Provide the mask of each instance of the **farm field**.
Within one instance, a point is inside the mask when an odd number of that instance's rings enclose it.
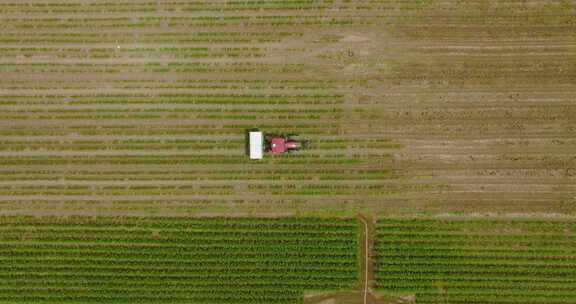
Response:
[[[414,296],[417,303],[576,303],[576,222],[538,221],[452,220],[398,220],[386,219],[378,222],[376,233],[376,286],[383,294],[401,296]]]
[[[2,217],[0,223],[0,302],[5,303],[268,303],[302,303],[304,291],[351,289],[358,283],[358,226],[356,220],[341,220],[332,218],[232,219],[221,218],[199,219],[177,218],[113,218],[79,217],[60,218]]]
[[[0,0],[0,303],[291,303],[324,304],[476,303],[523,304],[576,303],[576,9],[574,0],[444,0],[117,0]],[[254,127],[268,133],[295,133],[312,142],[309,150],[250,162],[246,154],[245,131]]]
[[[576,14],[572,1],[264,1],[45,1],[33,0],[0,2],[0,213],[7,215],[47,214],[108,215],[169,215],[258,214],[293,215],[354,214],[359,211],[382,213],[521,213],[574,215],[576,186],[576,44]],[[313,148],[296,156],[269,158],[255,164],[244,155],[244,131],[254,126],[268,132],[294,132],[312,141]]]
[[[575,303],[576,247],[576,221],[480,220],[445,219],[441,220],[406,219],[381,219],[375,225],[370,247],[367,302],[362,302],[364,278],[364,262],[359,255],[364,244],[359,232],[362,226],[358,219],[318,218],[195,218],[138,217],[0,217],[0,302],[5,303],[162,303],[323,303],[369,303],[374,304],[417,303]]]

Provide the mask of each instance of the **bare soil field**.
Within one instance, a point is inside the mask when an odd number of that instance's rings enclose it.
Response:
[[[252,1],[225,2],[117,1],[31,1],[0,2],[0,213],[4,215],[311,215],[376,214],[397,215],[526,214],[570,217],[576,213],[576,15],[572,1],[271,1],[263,4]],[[244,154],[244,131],[255,126],[270,132],[295,132],[312,141],[313,148],[296,156],[267,158],[261,162],[250,162]]]

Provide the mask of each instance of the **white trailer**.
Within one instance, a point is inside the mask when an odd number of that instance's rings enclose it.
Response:
[[[263,133],[260,131],[250,131],[249,134],[249,147],[250,159],[257,160],[258,160],[263,158],[264,146],[264,140]]]

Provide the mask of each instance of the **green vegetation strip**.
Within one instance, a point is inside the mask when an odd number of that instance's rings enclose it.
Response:
[[[477,220],[472,221],[422,220],[386,220],[378,221],[376,243],[377,288],[384,293],[394,295],[415,295],[418,303],[573,303],[576,298],[576,222],[513,221]]]
[[[0,303],[251,303],[302,303],[304,290],[333,290],[353,288],[358,281],[358,224],[355,219],[307,218],[258,219],[252,218],[234,219],[226,218],[185,219],[181,218],[23,217],[1,217],[0,222]]]

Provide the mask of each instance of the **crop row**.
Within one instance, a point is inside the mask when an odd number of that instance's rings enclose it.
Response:
[[[332,115],[327,117],[322,115],[309,114],[305,115],[285,114],[269,114],[265,115],[243,114],[184,114],[175,112],[171,114],[108,114],[104,113],[100,114],[96,113],[83,115],[84,114],[46,115],[29,114],[9,115],[0,115],[0,120],[57,120],[61,121],[88,120],[127,120],[131,121],[140,120],[153,120],[176,119],[220,120],[247,120],[251,121],[258,120],[278,120],[282,119],[307,121],[308,120],[316,120],[325,119],[332,120],[339,119],[341,115]]]
[[[165,64],[159,63],[133,64],[91,63],[22,63],[18,64],[6,63],[0,63],[0,72],[5,73],[10,73],[31,74],[42,73],[57,74],[61,73],[76,74],[96,74],[100,73],[107,74],[134,73],[132,74],[145,73],[156,73],[160,74],[175,73],[182,73],[186,74],[193,73],[274,73],[278,74],[291,73],[301,73],[303,70],[303,64],[271,64],[248,62],[234,62],[230,63],[214,62],[198,62],[188,63],[178,62]]]
[[[220,184],[222,185],[178,186],[77,186],[41,186],[37,187],[27,186],[9,186],[0,188],[0,195],[7,196],[28,196],[32,195],[36,196],[40,195],[49,196],[76,196],[81,195],[88,196],[92,195],[113,196],[130,196],[153,195],[169,196],[188,195],[235,195],[237,191],[234,185]],[[291,184],[284,186],[273,184],[261,185],[263,184],[249,184],[246,193],[265,195],[321,195],[325,194],[340,195],[353,195],[357,194],[374,195],[421,191],[429,185],[419,186],[402,186],[383,184],[376,184],[368,186],[354,186],[340,185],[328,186],[321,184],[304,185],[298,184]]]
[[[183,3],[177,6],[170,3],[115,3],[110,6],[103,6],[102,3],[92,3],[89,5],[79,5],[75,3],[64,5],[56,3],[37,5],[24,6],[10,5],[0,5],[0,13],[5,13],[18,12],[27,14],[48,13],[79,13],[83,14],[114,13],[124,13],[128,12],[135,13],[178,12],[228,12],[251,11],[311,11],[324,10],[332,8],[331,2],[312,0],[300,0],[296,1],[292,0],[288,1],[272,1],[268,2],[254,1],[210,2],[195,2]],[[373,6],[358,6],[341,4],[337,8],[343,10],[376,9],[379,7]]]
[[[320,0],[283,0],[265,1],[243,0],[241,1],[205,1],[183,2],[164,2],[160,3],[151,1],[110,3],[105,1],[82,4],[76,3],[60,3],[56,2],[46,3],[27,3],[9,2],[0,5],[0,13],[6,13],[19,12],[25,14],[71,13],[96,14],[105,12],[111,13],[137,12],[141,13],[164,12],[226,12],[254,11],[258,12],[267,11],[293,11],[297,12],[315,10],[313,11],[332,10],[345,11],[349,13],[367,10],[376,10],[380,12],[394,11],[396,15],[398,11],[406,11],[421,10],[427,6],[426,1],[402,2],[397,2],[379,0],[363,1],[346,1],[340,2]],[[522,8],[521,4],[512,7]]]
[[[106,243],[82,242],[69,242],[37,241],[32,245],[21,245],[21,240],[6,243],[0,252],[5,255],[5,259],[16,260],[66,260],[72,263],[79,259],[97,260],[99,258],[113,258],[119,263],[126,262],[126,265],[131,265],[130,261],[168,262],[183,261],[194,261],[200,263],[224,265],[245,262],[249,265],[255,263],[262,265],[285,265],[285,263],[300,262],[309,265],[313,264],[319,266],[342,267],[342,265],[351,265],[350,257],[355,255],[354,243],[340,244],[333,242],[328,246],[324,244],[270,244],[254,244],[254,242],[247,242],[243,245],[233,244],[158,244],[151,243],[145,244],[137,244],[112,242]]]
[[[177,113],[231,113],[276,114],[282,114],[291,113],[295,114],[308,113],[315,114],[332,113],[339,113],[343,111],[338,108],[311,108],[291,109],[283,108],[273,109],[251,108],[227,108],[225,109],[211,108],[130,108],[126,107],[121,109],[113,108],[78,108],[72,109],[68,106],[60,109],[48,109],[43,105],[44,109],[37,109],[31,108],[24,110],[11,110],[7,109],[2,112],[14,115],[44,115],[57,117],[59,113],[63,116],[72,114],[73,115],[105,115],[109,113],[117,114],[122,113],[166,113],[170,114]]]
[[[192,105],[196,104],[255,105],[261,104],[266,105],[281,105],[285,104],[310,105],[328,105],[341,104],[343,100],[342,96],[338,95],[328,96],[295,95],[291,96],[283,95],[258,95],[236,94],[211,94],[207,95],[197,94],[181,94],[177,95],[145,96],[147,95],[138,96],[36,96],[0,96],[0,101],[7,105],[40,104],[59,105],[97,105],[102,104],[111,105],[118,104],[122,105],[139,104],[152,104],[156,106],[164,104],[181,104]]]
[[[173,59],[201,59],[208,58],[212,59],[217,58],[258,58],[266,56],[266,51],[261,49],[216,50],[183,48],[158,49],[148,48],[123,48],[120,52],[117,48],[109,47],[111,48],[71,49],[62,49],[54,48],[50,49],[32,48],[27,49],[21,48],[8,48],[0,49],[0,59],[34,58],[36,56],[42,56],[42,58],[50,57],[54,59],[103,59],[126,58],[134,59],[141,58],[148,58],[152,55],[163,56],[168,56]]]
[[[188,17],[142,17],[138,18],[128,17],[76,18],[5,18],[5,23],[10,25],[11,28],[19,31],[36,30],[40,29],[45,30],[55,31],[59,29],[82,29],[95,26],[102,29],[108,29],[123,30],[165,26],[174,27],[204,27],[245,26],[279,27],[290,26],[333,26],[331,27],[358,25],[369,25],[374,23],[378,19],[364,16],[336,16],[329,18],[325,16],[315,15],[283,16],[279,15],[269,16],[260,16],[210,16]]]
[[[395,172],[388,170],[377,170],[366,172],[352,170],[345,172],[333,172],[329,170],[294,170],[288,168],[271,172],[264,170],[257,170],[249,172],[237,171],[217,171],[213,172],[199,171],[180,172],[146,171],[129,171],[130,175],[126,176],[127,172],[66,172],[52,171],[6,170],[1,171],[0,181],[64,181],[68,182],[81,181],[124,181],[128,182],[147,181],[178,181],[182,182],[187,181],[214,181],[237,180],[264,180],[268,181],[291,180],[375,180],[394,179],[398,177]],[[286,177],[286,171],[292,171],[293,173]],[[167,177],[163,175],[171,174]]]
[[[263,89],[299,91],[300,90],[310,90],[316,92],[320,92],[323,90],[335,90],[342,84],[329,80],[320,80],[316,79],[304,80],[260,79],[254,80],[242,79],[244,80],[221,79],[181,79],[168,82],[160,80],[146,80],[118,79],[113,81],[105,80],[92,81],[70,80],[66,81],[47,79],[39,83],[33,83],[16,79],[5,79],[0,86],[7,89],[34,89],[51,90],[57,88],[58,90],[79,89],[91,89],[103,86],[120,89],[191,89],[214,90],[259,90]]]
[[[318,229],[324,227],[342,227],[339,229],[356,229],[358,223],[353,219],[340,219],[336,222],[331,218],[318,217],[256,218],[245,218],[221,217],[211,218],[208,220],[201,218],[159,217],[150,218],[138,217],[86,217],[80,216],[58,217],[11,217],[1,216],[0,223],[4,225],[26,225],[43,226],[64,225],[64,227],[69,227],[69,225],[78,225],[82,227],[104,227],[108,228],[112,225],[119,227],[139,227],[148,228],[152,227],[171,228],[176,228],[211,227],[216,228],[224,226],[229,227],[251,227],[256,230],[264,225],[275,227],[288,227],[288,229],[311,227]]]
[[[231,157],[212,155],[178,155],[156,156],[96,156],[84,157],[72,156],[68,157],[62,156],[55,157],[51,156],[7,157],[0,157],[0,164],[4,166],[11,165],[17,165],[21,166],[30,165],[48,165],[97,164],[101,165],[108,164],[146,164],[150,165],[155,164],[220,164],[224,165],[237,164],[246,164],[250,162],[242,155]],[[292,157],[280,157],[272,159],[268,159],[264,162],[258,163],[255,165],[260,166],[271,163],[294,164],[356,164],[360,162],[358,159],[346,158],[339,155],[329,155],[321,157],[305,155],[309,157],[302,157],[298,158]]]
[[[51,126],[47,125],[40,129],[24,125],[20,126],[7,126],[0,130],[0,136],[63,136],[73,134],[84,136],[97,135],[145,136],[160,135],[164,136],[217,135],[243,135],[247,129],[254,128],[256,125],[252,123],[247,123],[207,124],[203,123],[187,124],[175,124],[144,126],[136,126],[132,124],[123,123],[115,125],[102,125],[97,128],[80,124],[73,124],[66,126]],[[269,122],[258,124],[258,127],[265,129],[272,133],[278,130],[277,132],[304,132],[308,135],[331,134],[336,135],[341,133],[339,124],[329,122],[320,126],[317,124],[303,122],[296,125],[284,123],[281,121],[273,124]]]
[[[240,43],[244,44],[263,43],[277,43],[282,41],[287,38],[301,37],[303,33],[293,32],[229,32],[208,31],[204,32],[194,32],[178,33],[170,32],[158,34],[159,33],[140,33],[136,35],[132,33],[90,33],[86,32],[64,33],[0,33],[0,42],[8,44],[62,44],[107,43],[118,43],[119,40],[124,44],[156,44],[160,43],[169,44],[185,44],[196,43],[219,44]]]

